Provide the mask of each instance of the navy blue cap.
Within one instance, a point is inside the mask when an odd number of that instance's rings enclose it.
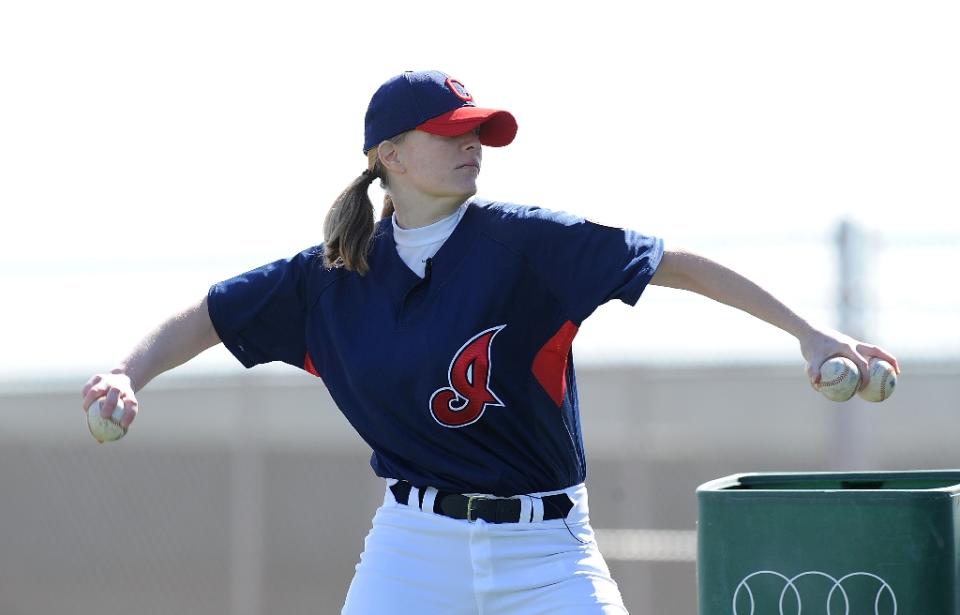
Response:
[[[390,79],[381,86],[372,97],[365,116],[365,134],[364,153],[384,141],[404,132],[415,129],[443,136],[457,136],[471,131],[480,126],[480,143],[490,146],[505,146],[514,140],[518,123],[508,111],[476,107],[472,96],[461,82],[439,71],[408,71]]]

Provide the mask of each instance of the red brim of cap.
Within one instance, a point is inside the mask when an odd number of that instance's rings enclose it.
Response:
[[[418,130],[442,136],[459,136],[480,127],[479,135],[481,144],[496,147],[509,145],[514,139],[517,131],[517,123],[514,117],[508,111],[464,106],[428,120],[417,127]]]

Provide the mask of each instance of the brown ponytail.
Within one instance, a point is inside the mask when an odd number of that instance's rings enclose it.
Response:
[[[368,195],[368,188],[374,180],[380,178],[382,187],[386,187],[386,174],[379,160],[377,148],[372,148],[368,153],[368,168],[347,187],[337,198],[326,215],[324,223],[324,266],[329,268],[342,267],[349,271],[355,271],[364,276],[369,270],[367,259],[374,232],[373,206]],[[392,200],[388,193],[384,199],[384,204],[381,214],[381,219],[391,216],[395,210]],[[390,140],[398,143],[404,135],[400,135]]]

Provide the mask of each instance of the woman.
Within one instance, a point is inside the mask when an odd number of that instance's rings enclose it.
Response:
[[[894,358],[877,347],[813,327],[757,285],[704,257],[664,248],[661,239],[600,225],[564,213],[474,198],[484,145],[501,147],[512,142],[518,126],[509,112],[476,107],[464,84],[437,71],[402,73],[384,83],[372,97],[365,119],[366,170],[339,196],[326,217],[324,244],[213,285],[205,298],[151,332],[111,373],[94,375],[83,388],[84,410],[101,397],[105,417],[119,400],[125,407],[121,427],[128,428],[139,410],[135,394],[156,376],[221,341],[247,367],[279,359],[322,378],[340,409],[373,450],[371,466],[385,481],[385,502],[377,511],[344,606],[344,613],[624,613],[621,596],[594,542],[588,516],[585,467],[571,345],[580,324],[602,303],[615,298],[634,305],[648,283],[690,290],[748,312],[796,336],[815,387],[821,362],[839,354],[852,359],[865,375],[869,357]],[[375,223],[366,189],[378,179],[387,195],[380,221]]]

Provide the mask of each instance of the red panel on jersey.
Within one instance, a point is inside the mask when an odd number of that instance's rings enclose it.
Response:
[[[314,375],[315,376],[320,377],[319,373],[316,369],[310,357],[309,352],[306,352],[304,360],[304,370]]]
[[[560,328],[537,353],[532,366],[532,372],[539,383],[558,407],[561,405],[566,392],[566,381],[565,377],[570,349],[574,338],[578,331],[578,327],[568,320]]]

